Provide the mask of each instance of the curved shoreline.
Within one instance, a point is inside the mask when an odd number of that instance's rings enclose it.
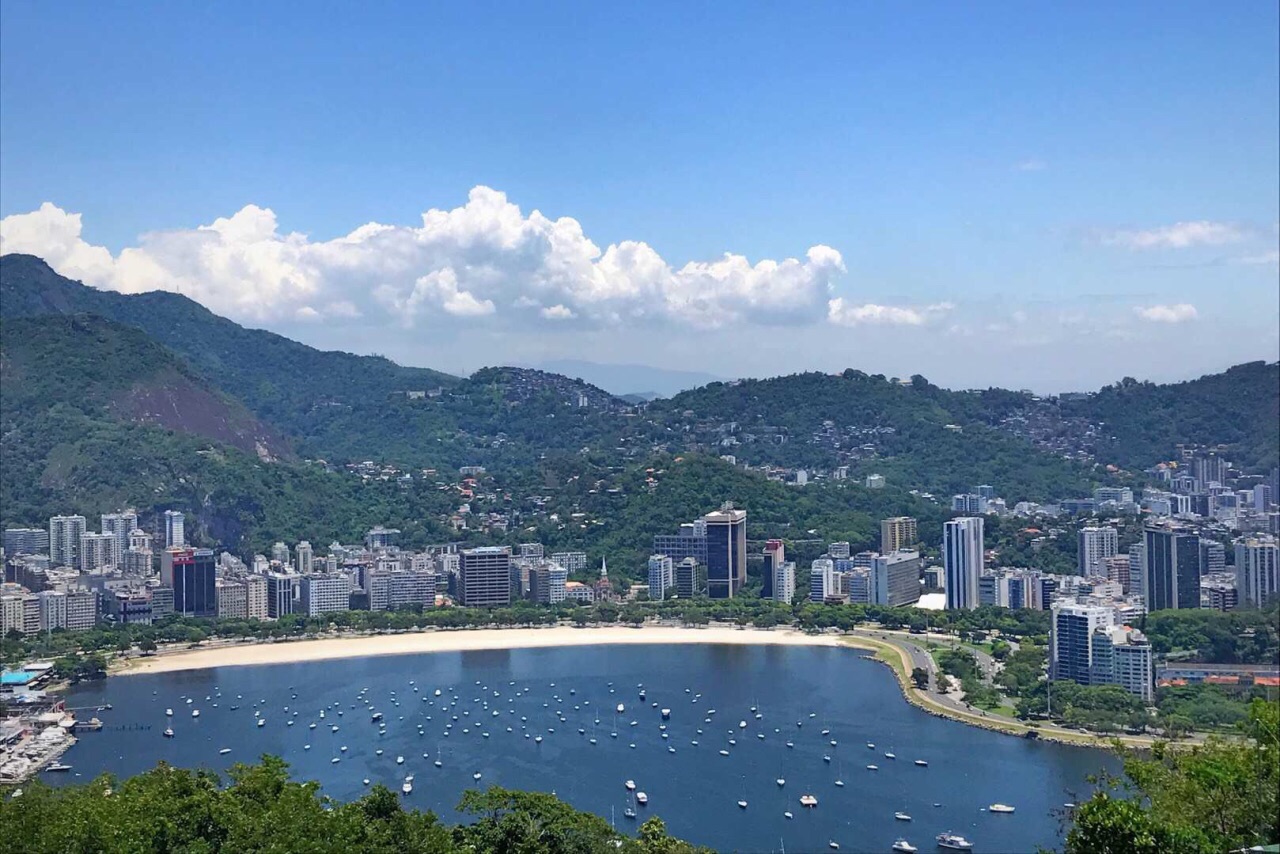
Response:
[[[1111,750],[1117,739],[1127,747],[1147,748],[1157,739],[1131,736],[1101,736],[1048,726],[1032,727],[1018,721],[992,718],[940,704],[910,683],[911,656],[907,650],[888,639],[874,639],[856,634],[809,634],[790,629],[765,629],[719,626],[694,628],[669,626],[620,627],[578,627],[558,626],[535,628],[473,629],[437,629],[388,635],[383,634],[269,642],[234,643],[136,658],[111,671],[112,676],[173,673],[215,668],[302,663],[380,656],[601,645],[707,644],[845,647],[875,654],[869,657],[889,667],[907,703],[931,715],[1014,737],[1022,737],[1034,730],[1042,741]]]
[[[743,645],[841,646],[837,635],[810,635],[790,629],[644,627],[555,627],[539,628],[479,629],[445,629],[389,635],[372,635],[223,645],[132,659],[110,675],[155,674],[228,667],[309,662],[377,656],[512,649],[530,649],[598,645],[701,643]]]

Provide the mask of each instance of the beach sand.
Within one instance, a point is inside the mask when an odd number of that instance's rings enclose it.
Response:
[[[525,649],[612,644],[738,644],[842,646],[837,635],[808,635],[791,629],[742,629],[727,627],[688,628],[670,627],[556,627],[542,628],[438,630],[400,634],[221,645],[134,659],[113,675],[126,675],[175,672],[213,668],[317,661],[387,655],[503,649]]]

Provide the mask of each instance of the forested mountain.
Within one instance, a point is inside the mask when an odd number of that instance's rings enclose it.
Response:
[[[549,541],[592,549],[644,549],[646,538],[727,499],[749,507],[761,526],[772,518],[869,543],[875,517],[895,503],[917,516],[944,510],[949,495],[988,482],[1010,502],[1081,495],[1109,476],[1095,461],[1140,468],[1170,456],[1177,441],[1232,445],[1246,464],[1276,459],[1277,366],[1246,364],[1224,374],[1169,387],[1125,382],[1082,399],[1046,400],[998,389],[962,393],[939,388],[918,377],[901,382],[852,370],[713,384],[646,404],[632,404],[580,380],[523,368],[485,368],[465,380],[372,357],[321,351],[220,318],[185,297],[165,292],[123,296],[66,280],[31,255],[0,258],[0,366],[3,370],[3,457],[0,463],[0,522],[35,525],[56,511],[92,514],[130,504],[145,513],[178,506],[191,511],[208,539],[236,548],[282,539],[350,537],[376,522],[391,523],[422,540],[449,535],[443,521],[459,502],[436,485],[454,479],[459,466],[480,465],[499,475],[498,489],[526,498],[551,482],[549,504],[606,521],[588,530],[560,525],[538,533]],[[850,480],[805,494],[719,463],[707,470],[698,459],[733,454],[741,464],[848,471]],[[368,481],[331,471],[366,459],[416,474],[411,482]],[[687,461],[666,484],[647,484],[646,466],[683,456]],[[1097,436],[1092,446],[1067,453],[1057,440],[1074,437],[1081,423]],[[886,476],[889,490],[877,496],[859,485],[870,472]],[[940,506],[907,494],[910,488],[938,495]],[[608,489],[578,490],[603,478],[618,480]]]
[[[1066,414],[1083,416],[1103,423],[1107,429],[1098,452],[1121,465],[1150,465],[1159,460],[1174,459],[1178,443],[1227,446],[1229,458],[1247,470],[1264,471],[1280,462],[1280,362],[1256,362],[1238,365],[1220,373],[1181,383],[1160,385],[1127,378],[1084,398],[1064,401],[1061,407]]]
[[[55,314],[90,314],[142,329],[147,335],[177,353],[220,388],[240,400],[256,414],[291,433],[313,408],[328,403],[351,405],[367,399],[383,400],[392,392],[429,389],[456,382],[457,378],[427,369],[402,367],[384,358],[317,350],[270,332],[248,329],[217,315],[183,295],[160,291],[131,295],[94,289],[56,274],[44,261],[31,255],[9,254],[0,259],[0,316],[4,319]]]

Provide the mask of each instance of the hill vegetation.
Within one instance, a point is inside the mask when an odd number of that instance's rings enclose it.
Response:
[[[1178,443],[1228,447],[1228,458],[1250,471],[1264,471],[1280,463],[1280,362],[1258,362],[1238,365],[1220,373],[1181,383],[1161,385],[1126,378],[1085,398],[1062,402],[1063,412],[1101,421],[1107,429],[1099,453],[1119,465],[1140,467],[1175,458]]]

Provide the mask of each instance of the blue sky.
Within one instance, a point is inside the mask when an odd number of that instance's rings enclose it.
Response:
[[[979,4],[909,8],[884,4],[334,4],[44,4],[0,3],[0,198],[4,251],[35,251],[67,275],[117,290],[179,289],[229,316],[322,346],[373,352],[458,372],[493,363],[569,358],[757,375],[851,366],[898,375],[921,373],[950,386],[1001,384],[1051,390],[1094,386],[1127,375],[1172,380],[1278,354],[1277,221],[1280,217],[1280,20],[1275,3]],[[348,237],[371,221],[391,228]]]

